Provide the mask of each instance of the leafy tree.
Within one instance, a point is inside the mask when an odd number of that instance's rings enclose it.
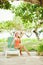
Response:
[[[9,2],[10,1],[4,0],[0,0],[0,8],[9,9],[10,9],[11,5]]]
[[[41,5],[36,4],[32,4],[27,2],[24,2],[19,5],[20,6],[15,7],[14,11],[13,11],[16,15],[17,16],[18,16],[22,19],[25,31],[26,30],[33,29],[34,27],[34,31],[33,31],[36,35],[39,40],[38,32],[37,34],[37,30],[43,23],[43,7],[39,6]],[[40,19],[40,23],[39,21]]]
[[[20,18],[21,17],[15,17],[13,21],[8,21],[0,23],[0,32],[3,30],[8,30],[6,31],[14,29],[19,30],[23,30],[23,26],[22,21]]]
[[[1,23],[0,24],[0,30],[3,29],[10,30],[14,28],[18,30],[23,30],[28,31],[34,29],[33,31],[36,35],[39,40],[39,35],[37,31],[38,28],[43,27],[43,7],[40,6],[40,5],[28,3],[29,2],[24,2],[19,5],[20,6],[15,7],[15,6],[11,8],[12,11],[15,15],[14,20],[12,22],[10,21],[5,22]],[[30,33],[31,33],[31,32],[30,31]]]

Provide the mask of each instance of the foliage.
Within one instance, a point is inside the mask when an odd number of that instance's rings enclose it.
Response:
[[[34,31],[33,31],[36,35],[39,40],[38,32],[37,34],[37,29],[43,27],[43,7],[39,6],[41,5],[36,4],[32,4],[28,2],[21,2],[23,3],[19,3],[21,4],[17,6],[11,6],[10,10],[12,10],[12,12],[14,15],[14,19],[11,23],[11,20],[10,22],[8,21],[5,23],[0,23],[0,30],[3,29],[9,30],[8,29],[10,30],[14,28],[17,30],[22,30],[29,31],[30,29],[30,31],[34,29]],[[39,32],[40,34],[40,31]]]
[[[21,17],[15,17],[13,21],[8,21],[0,23],[0,32],[3,30],[1,29],[6,30],[10,30],[14,29],[19,30],[23,30],[23,26],[22,21],[20,18]]]
[[[8,39],[2,39],[4,38],[0,39],[0,44],[1,46],[3,41],[3,43],[8,41],[6,40]]]
[[[23,22],[25,28],[27,29],[32,28],[36,28],[37,27],[39,22],[38,21],[43,19],[43,7],[40,6],[40,5],[28,3],[26,2],[24,2],[19,5],[20,6],[15,7],[14,12],[16,15],[16,16],[20,16]],[[33,24],[34,22],[34,26]]]
[[[11,5],[7,0],[3,0],[1,1],[0,2],[0,8],[9,9],[10,9]]]
[[[39,45],[40,47],[40,44],[43,44],[43,39],[40,41],[36,39],[24,38],[26,39],[22,39],[22,45],[23,45],[30,51],[40,51],[36,49],[40,48],[37,46]],[[6,45],[7,39],[0,39],[0,46],[6,46],[7,44]],[[4,43],[1,43],[2,42]],[[43,50],[43,49],[42,48],[42,50]]]
[[[42,43],[38,45],[38,49],[36,50],[39,52],[43,52],[43,44]]]
[[[10,10],[11,9],[13,13],[14,14],[15,14],[14,20],[11,22],[7,21],[6,23],[0,23],[0,30],[2,27],[2,29],[6,28],[7,29],[11,28],[11,30],[14,26],[16,30],[17,29],[21,30],[18,28],[21,28],[25,30],[27,30],[40,27],[42,25],[43,28],[43,22],[40,26],[39,21],[40,20],[42,20],[43,18],[43,7],[40,6],[40,5],[28,3],[29,2],[24,2],[22,3],[16,7],[15,6],[11,6]],[[7,4],[7,6],[8,6],[8,5]],[[15,22],[16,22],[16,23],[15,24]],[[4,26],[4,24],[5,24],[5,25]],[[12,25],[11,26],[11,24],[12,24]]]
[[[3,29],[8,30],[13,28],[14,26],[14,22],[12,23],[11,21],[7,21],[7,22],[0,23],[0,29]]]
[[[41,6],[37,4],[33,4],[28,2],[22,2],[19,6],[15,7],[14,8],[12,11],[14,14],[15,12],[15,15],[20,17],[23,23],[24,29],[25,30],[27,31],[28,29],[28,31],[34,29],[34,31],[33,31],[36,35],[36,36],[39,40],[39,37],[37,31],[38,28],[43,27],[43,7],[41,7]]]

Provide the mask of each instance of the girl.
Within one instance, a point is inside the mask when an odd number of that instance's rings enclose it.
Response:
[[[15,35],[15,41],[14,48],[15,48],[20,50],[20,55],[22,55],[22,49],[24,49],[27,53],[29,56],[30,54],[26,48],[24,47],[26,46],[21,45],[21,41],[20,36],[18,32],[16,32]]]

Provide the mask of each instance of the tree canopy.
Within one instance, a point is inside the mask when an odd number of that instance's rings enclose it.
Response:
[[[31,4],[31,3],[27,3],[27,2],[22,3],[18,7],[15,7],[14,12],[15,12],[16,16],[20,16],[24,24],[26,27],[28,26],[28,29],[30,25],[31,27],[35,27],[35,25],[38,25],[39,22],[38,21],[43,19],[43,7],[41,7],[40,5],[37,5],[37,4]],[[34,23],[35,25],[32,25]],[[32,26],[31,25],[32,25]]]
[[[15,14],[15,15],[20,17],[22,21],[24,26],[24,30],[30,30],[35,29],[33,31],[36,35],[39,40],[39,37],[37,31],[38,28],[43,27],[43,7],[39,6],[41,5],[36,4],[32,4],[28,2],[24,2],[20,4],[20,5],[16,7],[12,10]]]
[[[11,5],[8,0],[0,0],[0,8],[9,9],[10,9]]]
[[[36,35],[38,39],[39,39],[37,31],[38,28],[43,27],[43,7],[39,6],[41,5],[36,4],[32,4],[28,2],[21,2],[21,4],[16,7],[14,6],[12,6],[10,10],[11,10],[13,14],[15,14],[14,20],[12,22],[10,21],[9,23],[9,21],[2,23],[0,23],[0,29],[8,29],[6,30],[11,29],[13,29],[14,28],[18,30],[23,30],[27,31],[28,29],[28,31],[34,29],[33,31]]]

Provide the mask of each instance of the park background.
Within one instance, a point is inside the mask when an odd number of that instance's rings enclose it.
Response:
[[[34,3],[22,1],[15,1],[11,0],[13,1],[9,0],[10,1],[4,0],[0,0],[0,52],[4,51],[3,50],[2,46],[3,47],[7,45],[7,41],[8,37],[9,37],[14,34],[12,33],[16,31],[22,32],[21,31],[23,32],[22,39],[21,37],[22,41],[22,44],[30,51],[43,52],[43,5],[39,3],[40,4],[36,3],[38,2]],[[43,53],[41,54],[42,56],[43,54]]]

